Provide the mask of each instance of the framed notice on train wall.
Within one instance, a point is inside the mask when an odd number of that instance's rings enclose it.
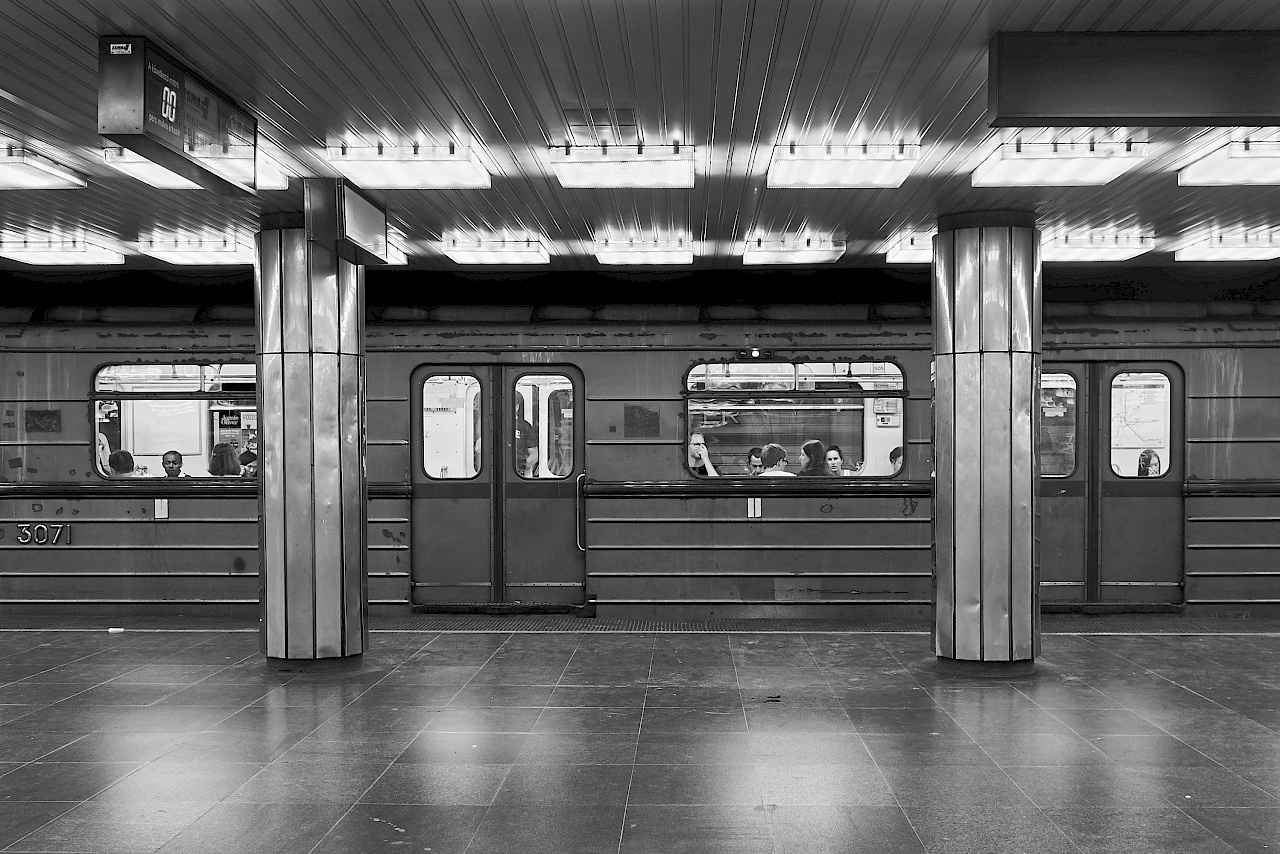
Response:
[[[110,140],[210,190],[224,194],[253,193],[256,151],[256,119],[183,64],[141,36],[106,36],[99,39],[99,132]],[[220,164],[219,169],[210,168],[209,161]]]

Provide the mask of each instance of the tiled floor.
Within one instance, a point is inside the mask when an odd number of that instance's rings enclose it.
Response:
[[[1046,634],[1036,675],[1015,680],[959,678],[938,674],[925,633],[768,633],[376,632],[362,672],[297,677],[266,671],[252,632],[0,631],[0,850],[7,852],[272,852],[430,852],[434,854],[752,854],[1042,852],[1274,853],[1280,850],[1280,635]]]

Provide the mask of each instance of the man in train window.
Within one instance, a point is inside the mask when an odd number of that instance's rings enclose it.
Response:
[[[181,453],[175,450],[169,450],[164,453],[162,457],[162,465],[166,477],[174,478],[179,477],[187,477],[189,476],[182,472],[183,461],[183,457]]]
[[[515,399],[515,432],[514,451],[516,472],[519,476],[532,478],[537,476],[539,453],[537,434],[534,428],[524,417],[524,400],[518,393]]]

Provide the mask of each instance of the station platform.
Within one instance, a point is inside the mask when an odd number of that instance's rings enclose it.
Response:
[[[326,854],[353,852],[430,852],[434,854],[759,854],[1024,852],[1250,854],[1280,850],[1280,621],[1149,615],[1046,614],[1036,673],[1020,678],[959,677],[939,672],[923,621],[607,621],[551,616],[420,615],[376,620],[362,668],[351,672],[297,675],[267,670],[251,620],[6,616],[0,623],[0,852],[112,852]]]

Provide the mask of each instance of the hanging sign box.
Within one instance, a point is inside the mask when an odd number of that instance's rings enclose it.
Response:
[[[99,133],[114,143],[136,153],[209,190],[224,195],[253,194],[256,157],[256,119],[174,58],[140,36],[104,36],[99,39]],[[215,170],[209,162],[220,164]]]

